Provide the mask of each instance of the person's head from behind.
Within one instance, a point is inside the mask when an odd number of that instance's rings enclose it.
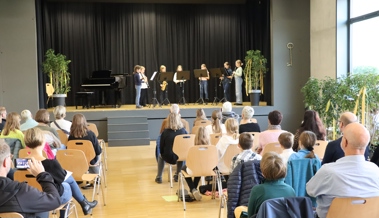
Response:
[[[0,173],[5,176],[9,171],[11,167],[11,157],[10,148],[7,143],[6,143],[4,139],[0,139],[0,161],[1,165],[0,169]]]
[[[165,65],[161,65],[160,68],[160,72],[166,72],[166,66]]]
[[[341,114],[339,121],[339,128],[342,133],[344,129],[348,124],[352,123],[357,122],[358,122],[357,116],[354,114],[350,112],[345,112]]]
[[[198,129],[198,130],[195,137],[195,145],[209,145],[210,143],[210,137],[209,133],[206,128],[207,127],[201,126]]]
[[[168,128],[172,129],[173,130],[178,130],[182,128],[183,128],[183,123],[182,125],[181,119],[179,115],[179,114],[174,113],[170,113],[168,116]]]
[[[253,145],[254,139],[252,135],[253,134],[248,133],[244,132],[246,133],[241,133],[239,137],[239,147],[243,150],[247,150],[251,149]]]
[[[0,107],[0,119],[6,119],[7,113],[6,108],[4,107]]]
[[[341,144],[341,147],[345,154],[345,156],[354,155],[363,155],[370,140],[370,135],[368,131],[363,125],[356,122],[355,123],[351,123],[344,128]]]
[[[197,109],[196,114],[196,118],[200,119],[205,120],[207,119],[205,114],[204,110],[200,108],[201,109]]]
[[[283,132],[285,133],[281,133],[278,138],[278,141],[283,148],[286,149],[292,149],[292,147],[294,143],[294,135],[292,133],[288,132]]]
[[[222,110],[223,114],[225,112],[232,112],[232,104],[229,102],[227,101],[223,103]]]
[[[176,71],[178,72],[183,71],[182,65],[178,65]]]
[[[56,106],[53,111],[54,117],[55,115],[55,119],[64,119],[66,116],[66,108],[64,106],[58,105],[60,106]]]
[[[212,112],[212,116],[211,117],[213,121],[218,121],[220,122],[222,118],[222,114],[220,110],[215,110]]]
[[[29,119],[32,119],[32,115],[30,111],[28,110],[23,110],[21,113],[21,119],[25,121]]]
[[[88,128],[87,127],[87,122],[85,116],[82,114],[78,113],[73,116],[72,125],[71,124],[70,135],[71,135],[77,138],[81,138],[87,135]]]
[[[286,177],[287,168],[283,161],[283,160],[277,153],[273,152],[268,152],[264,154],[260,163],[260,167],[263,175],[266,180],[271,180],[269,181],[278,180]]]
[[[35,120],[39,123],[48,124],[50,122],[49,117],[50,117],[49,112],[45,109],[41,109],[37,111],[35,116]]]
[[[38,128],[33,128],[26,130],[24,137],[25,144],[29,147],[29,148],[34,149],[40,146],[44,146],[45,142],[45,138],[43,132],[43,131]]]
[[[301,149],[304,149],[311,152],[309,154],[304,157],[308,158],[314,158],[315,156],[313,150],[314,150],[314,146],[316,142],[317,138],[315,134],[316,133],[314,133],[310,131],[304,131],[300,134],[299,139],[299,145]]]
[[[319,118],[317,112],[313,110],[306,110],[304,114],[303,123],[301,125],[305,130],[309,130],[314,131],[318,130],[318,129],[317,123]]]
[[[253,117],[254,113],[254,109],[253,108],[249,106],[245,106],[242,111],[242,118],[245,120],[249,120]]]
[[[239,127],[238,124],[237,120],[233,118],[228,118],[225,123],[225,125],[226,131],[228,135],[233,135],[233,136],[236,140],[237,136]]]
[[[280,125],[282,121],[283,117],[281,113],[282,112],[277,111],[279,110],[275,110],[271,112],[270,112],[268,116],[269,123],[272,125]]]
[[[11,131],[20,130],[20,116],[19,114],[15,112],[10,112],[12,113],[8,113],[6,118],[6,122],[2,131],[2,134],[6,136],[7,136]]]
[[[180,110],[179,105],[177,104],[172,104],[170,108],[170,113],[172,113],[179,114]]]

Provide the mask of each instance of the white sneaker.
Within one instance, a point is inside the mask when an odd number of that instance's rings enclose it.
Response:
[[[193,195],[196,200],[196,201],[200,201],[202,199],[202,195],[201,194],[197,189],[193,189],[192,192]]]

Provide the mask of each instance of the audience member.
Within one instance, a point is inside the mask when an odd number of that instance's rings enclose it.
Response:
[[[294,160],[296,159],[300,159],[309,158],[311,159],[315,157],[321,166],[321,162],[319,158],[314,152],[314,146],[316,142],[316,134],[310,131],[303,131],[300,136],[299,139],[299,148],[298,152],[293,153],[288,159],[288,161]]]
[[[238,147],[243,151],[239,154],[233,157],[231,164],[231,172],[233,171],[235,167],[241,163],[248,161],[255,160],[260,160],[262,159],[261,155],[257,154],[252,150],[253,142],[254,140],[252,135],[248,133],[241,133],[239,137]]]
[[[7,112],[5,107],[0,107],[0,133],[4,127],[6,122]]]
[[[72,122],[69,121],[64,119],[66,116],[66,108],[63,106],[60,105],[55,107],[53,113],[55,117],[55,121],[50,124],[50,126],[56,130],[61,130],[67,135],[69,135]]]
[[[299,138],[300,134],[304,131],[311,131],[316,134],[317,140],[325,140],[326,132],[325,127],[324,127],[320,118],[317,112],[313,110],[307,110],[304,114],[304,118],[302,123],[298,129],[297,130],[294,137],[294,142],[293,149],[295,152],[299,150]]]
[[[239,115],[232,111],[232,104],[229,102],[227,101],[223,103],[222,110],[222,123],[225,123],[228,118],[233,118],[237,120],[237,123],[239,119]]]
[[[336,161],[342,157],[344,157],[344,153],[341,147],[342,136],[338,139],[333,141],[330,141],[327,145],[324,156],[322,162],[322,164],[330,163]],[[350,112],[346,112],[341,114],[339,121],[339,128],[341,133],[342,133],[344,129],[348,124],[358,122],[357,116]],[[369,146],[367,146],[365,152],[365,159],[368,160],[369,158]]]
[[[182,116],[180,114],[180,109],[178,104],[172,104],[170,108],[170,113],[174,113],[180,115],[178,116]],[[161,135],[163,131],[167,128],[168,128],[168,118],[165,118],[162,122],[160,132]],[[183,125],[187,132],[189,132],[189,125],[188,121],[184,120],[186,119],[181,119],[181,121]]]
[[[284,164],[288,165],[287,164],[289,157],[294,153],[295,153],[292,148],[293,144],[294,138],[293,134],[289,132],[285,132],[281,134],[280,134],[278,139],[279,143],[283,150],[280,156],[283,160]]]
[[[336,162],[323,165],[313,178],[306,184],[307,193],[311,196],[317,197],[317,206],[316,211],[319,218],[325,218],[329,209],[332,200],[336,197],[370,197],[379,196],[379,168],[374,164],[365,160],[364,154],[367,144],[369,143],[370,137],[369,133],[365,127],[358,123],[352,123],[344,127],[341,143],[341,147],[345,154],[345,156],[337,160]]]
[[[178,157],[173,151],[173,145],[175,137],[182,134],[187,134],[187,131],[185,129],[178,113],[170,113],[167,122],[169,127],[165,129],[161,135],[160,140],[160,154],[158,158],[158,168],[157,175],[155,181],[157,183],[162,183],[162,175],[165,163],[166,162],[170,164],[177,164],[176,174],[175,172],[174,179],[177,183],[178,179],[178,174],[183,166],[183,161],[177,161]]]
[[[45,172],[44,168],[41,162],[36,160],[32,157],[28,162],[31,174],[35,176],[37,181],[41,186],[44,192],[41,192],[25,183],[16,182],[6,177],[12,166],[11,156],[9,147],[4,140],[0,140],[0,206],[0,212],[15,212],[19,213],[25,217],[31,218],[34,217],[48,217],[50,211],[55,209],[61,205],[60,196],[55,186],[53,177],[49,173]]]
[[[203,109],[199,108],[201,109],[197,109],[196,113],[196,117],[194,121],[193,122],[193,126],[195,126],[196,121],[201,121],[206,120],[204,121],[208,120],[205,113]]]
[[[238,144],[238,124],[237,120],[233,118],[228,118],[225,123],[226,129],[226,134],[222,135],[217,144],[216,147],[218,151],[219,162],[217,166],[221,173],[222,172],[228,172],[230,171],[229,167],[231,166],[226,166],[224,162],[224,155],[227,148],[230,144]]]
[[[68,176],[66,170],[64,170],[56,159],[50,160],[45,158],[42,153],[44,149],[45,141],[44,136],[41,130],[37,128],[33,128],[25,131],[25,141],[26,145],[30,148],[30,157],[34,157],[36,161],[40,161],[44,167],[46,172],[50,173],[54,180],[55,185],[61,197],[61,203],[63,204],[71,199],[71,195],[81,205],[84,215],[87,215],[90,211],[93,208],[97,205],[97,201],[89,202],[81,192],[79,187],[72,175]],[[61,210],[61,217],[64,217],[65,210]]]
[[[20,140],[22,147],[24,147],[25,149],[24,135],[20,130],[20,115],[14,112],[10,112],[12,113],[7,114],[7,120],[3,129],[1,132],[0,137],[1,138],[5,139],[6,138],[16,139]]]
[[[21,119],[23,122],[20,126],[20,130],[23,131],[25,131],[31,128],[33,128],[37,126],[38,124],[32,117],[32,115],[30,111],[28,110],[23,110],[21,113]]]
[[[254,110],[253,108],[249,106],[245,106],[242,111],[242,119],[240,123],[239,129],[239,133],[250,132],[260,132],[260,127],[258,123],[252,122],[252,118],[254,114]]]
[[[212,115],[211,120],[212,124],[207,126],[206,127],[209,133],[212,134],[220,133],[224,134],[226,133],[226,129],[224,124],[221,122],[222,116],[222,114],[220,110],[214,110],[212,113]]]
[[[65,146],[61,144],[58,133],[57,133],[55,129],[51,128],[49,125],[50,122],[49,117],[50,117],[49,112],[45,109],[41,109],[36,112],[35,119],[38,123],[38,125],[36,127],[46,132],[44,132],[44,133],[46,141],[50,146],[50,147],[55,153],[57,149],[63,149],[66,147]]]
[[[277,142],[280,134],[287,131],[282,130],[280,125],[282,121],[283,117],[280,111],[275,110],[271,112],[270,112],[268,116],[268,130],[264,131],[259,134],[259,143],[257,153],[260,154],[264,148],[265,145],[273,142]]]

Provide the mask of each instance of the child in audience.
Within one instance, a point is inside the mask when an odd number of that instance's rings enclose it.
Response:
[[[212,121],[211,119],[212,124],[207,126],[206,127],[209,133],[212,134],[220,133],[224,134],[226,133],[226,129],[224,124],[221,122],[222,116],[222,115],[221,111],[217,110],[214,110],[212,113]]]
[[[22,147],[25,148],[24,135],[20,130],[20,115],[14,112],[12,112],[7,114],[6,121],[3,129],[1,132],[0,138],[12,138],[20,140]]]
[[[205,113],[203,109],[199,108],[201,109],[197,109],[196,113],[196,117],[194,121],[193,122],[193,126],[195,126],[196,121],[199,121],[206,120],[204,121],[208,120]]]
[[[256,160],[260,160],[262,159],[261,155],[257,154],[256,153],[252,151],[253,142],[254,140],[252,135],[248,133],[241,133],[239,137],[239,140],[238,147],[242,149],[242,152],[234,157],[233,158],[231,164],[231,171],[229,172],[232,172],[237,165],[238,167],[238,164],[248,161]]]
[[[226,130],[226,134],[223,135],[219,140],[216,146],[216,147],[218,151],[219,162],[217,166],[221,173],[222,172],[229,172],[229,166],[224,165],[224,155],[227,148],[230,144],[238,144],[238,124],[237,120],[233,118],[230,118],[226,120],[225,124]]]
[[[292,133],[288,132],[284,132],[279,135],[278,140],[280,144],[280,145],[283,149],[283,151],[280,155],[280,156],[283,160],[284,164],[288,165],[287,164],[289,157],[294,153],[295,153],[292,148],[294,140],[294,137]]]
[[[310,131],[304,131],[300,134],[299,141],[299,146],[300,150],[297,152],[292,154],[288,159],[288,161],[294,160],[296,159],[311,158],[315,158],[320,162],[320,166],[321,164],[320,160],[317,155],[313,153],[315,143],[317,139],[315,133],[314,133]]]

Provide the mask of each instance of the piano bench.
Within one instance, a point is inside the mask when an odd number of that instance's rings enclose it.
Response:
[[[83,108],[87,108],[88,110],[91,106],[91,99],[94,93],[95,92],[76,92],[75,97],[75,102],[76,110],[78,105],[77,102],[80,100],[82,107]],[[95,104],[93,107],[95,108]]]

